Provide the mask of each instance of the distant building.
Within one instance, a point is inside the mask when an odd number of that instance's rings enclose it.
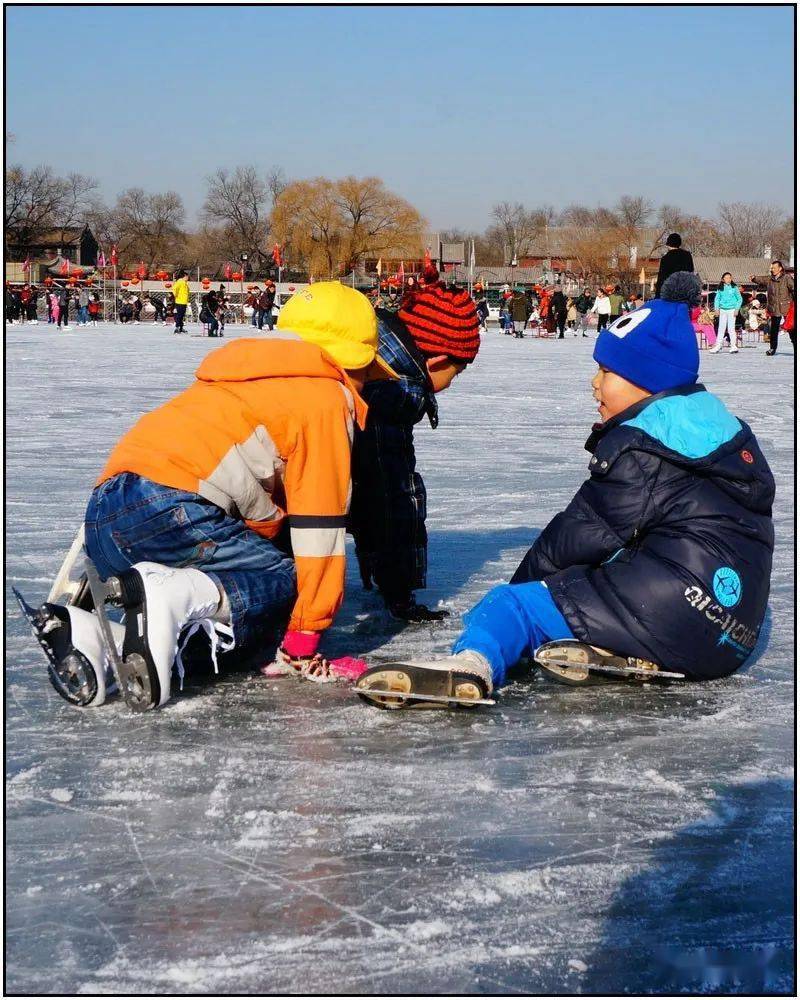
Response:
[[[8,259],[22,261],[28,256],[33,261],[51,261],[55,258],[63,258],[73,264],[83,267],[95,267],[99,246],[88,225],[53,229],[43,234],[27,246],[15,242],[13,233],[8,233]]]
[[[696,272],[704,284],[714,288],[720,283],[722,275],[726,272],[730,272],[733,280],[737,285],[746,289],[751,289],[758,286],[765,287],[769,277],[769,270],[770,260],[759,257],[694,256],[694,260]],[[754,275],[757,279],[755,282],[751,280]]]

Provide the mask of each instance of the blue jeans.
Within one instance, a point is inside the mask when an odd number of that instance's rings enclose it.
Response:
[[[102,579],[120,573],[141,561],[150,561],[173,567],[193,567],[205,572],[224,589],[231,605],[231,621],[237,648],[258,640],[279,616],[287,616],[296,597],[296,577],[293,559],[271,542],[252,531],[243,522],[228,515],[220,508],[196,494],[163,486],[132,473],[122,473],[102,483],[91,494],[85,517],[86,548]]]
[[[539,582],[519,584],[505,584],[494,587],[465,617],[466,628],[453,647],[454,654],[463,650],[473,650],[484,656],[491,665],[494,687],[504,685],[508,668],[517,663],[522,656],[531,654],[542,643],[556,639],[574,638],[569,626],[553,600],[546,586]]]
[[[78,311],[78,322],[81,324],[88,324],[89,318],[88,310],[88,306],[79,306]]]

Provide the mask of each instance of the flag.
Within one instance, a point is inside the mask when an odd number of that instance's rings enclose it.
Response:
[[[118,257],[116,245],[112,245],[111,252],[111,262],[112,266],[116,267],[118,263]]]
[[[404,268],[404,264],[401,260],[400,267],[398,272],[398,276],[401,284],[405,283],[404,282],[405,275]]]
[[[273,247],[272,256],[274,262],[277,267],[281,267],[283,262],[282,258],[281,249],[280,245],[276,242]]]
[[[382,273],[382,259],[380,256],[377,262],[376,271],[379,279]]]
[[[137,273],[138,277],[143,280],[147,277],[147,268],[144,261],[140,261],[140,264]]]
[[[232,272],[233,274],[231,263],[227,262],[224,268],[224,274],[225,280],[230,281],[232,278]]]
[[[432,262],[431,257],[430,248],[426,247],[424,255],[424,267],[426,268],[430,266]]]
[[[102,250],[98,252],[96,264],[98,269],[102,269],[106,267],[106,261],[105,256]]]
[[[23,272],[27,274],[30,270],[31,262],[29,255],[24,262],[22,266]]]
[[[66,257],[62,262],[60,267],[59,272],[63,277],[69,274],[69,264]]]

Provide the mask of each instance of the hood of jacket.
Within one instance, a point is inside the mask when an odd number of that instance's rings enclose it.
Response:
[[[607,471],[622,453],[633,450],[647,452],[699,476],[712,480],[716,486],[748,510],[767,514],[771,511],[775,489],[774,478],[749,426],[731,413],[721,400],[698,383],[666,390],[639,402],[605,423],[596,426],[586,443],[586,448],[595,455],[589,467],[595,475]]]
[[[375,311],[378,319],[378,355],[396,375],[398,379],[370,382],[364,388],[363,394],[372,415],[385,422],[416,424],[426,413],[433,428],[438,425],[438,408],[427,371],[424,357],[417,347],[406,326],[396,313],[380,308]]]
[[[362,427],[366,420],[367,406],[346,374],[327,353],[317,346],[301,339],[294,332],[283,330],[263,338],[242,338],[211,352],[202,362],[194,375],[199,381],[213,383],[237,382],[296,377],[332,379],[344,385],[352,394],[357,422]]]

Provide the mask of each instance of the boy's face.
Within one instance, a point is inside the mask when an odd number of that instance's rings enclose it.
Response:
[[[597,408],[604,423],[634,404],[651,395],[650,392],[637,386],[611,371],[600,366],[597,373],[591,382],[594,397],[598,402]]]

